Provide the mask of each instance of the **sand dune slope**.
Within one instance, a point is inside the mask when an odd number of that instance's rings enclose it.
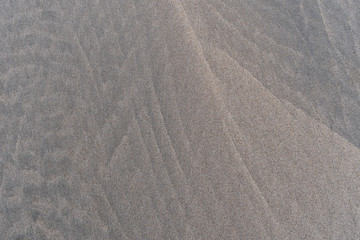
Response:
[[[360,147],[359,60],[360,32],[357,16],[360,10],[355,1],[269,1],[167,0],[145,1],[0,1],[0,128],[0,201],[0,239],[360,239]]]

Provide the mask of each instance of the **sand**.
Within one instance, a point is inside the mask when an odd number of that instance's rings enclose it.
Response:
[[[360,18],[360,6],[356,0],[300,0],[243,1],[219,0],[182,0],[28,1],[0,1],[0,239],[117,239],[360,239]]]

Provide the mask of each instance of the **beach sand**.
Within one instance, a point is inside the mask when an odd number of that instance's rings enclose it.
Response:
[[[207,239],[360,239],[360,17],[360,4],[355,0],[340,1],[336,0],[278,0],[264,1],[200,0],[10,1],[0,0],[0,239]]]

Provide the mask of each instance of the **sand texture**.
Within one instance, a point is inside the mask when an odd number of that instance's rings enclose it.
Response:
[[[360,0],[86,0],[0,0],[0,240],[68,240],[177,239],[181,240],[282,239],[360,239]]]

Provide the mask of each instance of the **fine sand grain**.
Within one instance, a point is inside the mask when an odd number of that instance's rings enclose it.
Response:
[[[30,0],[22,1],[0,0],[0,239],[110,240],[127,239],[225,239],[360,239],[360,5],[358,0],[243,0],[106,0],[102,1]]]

